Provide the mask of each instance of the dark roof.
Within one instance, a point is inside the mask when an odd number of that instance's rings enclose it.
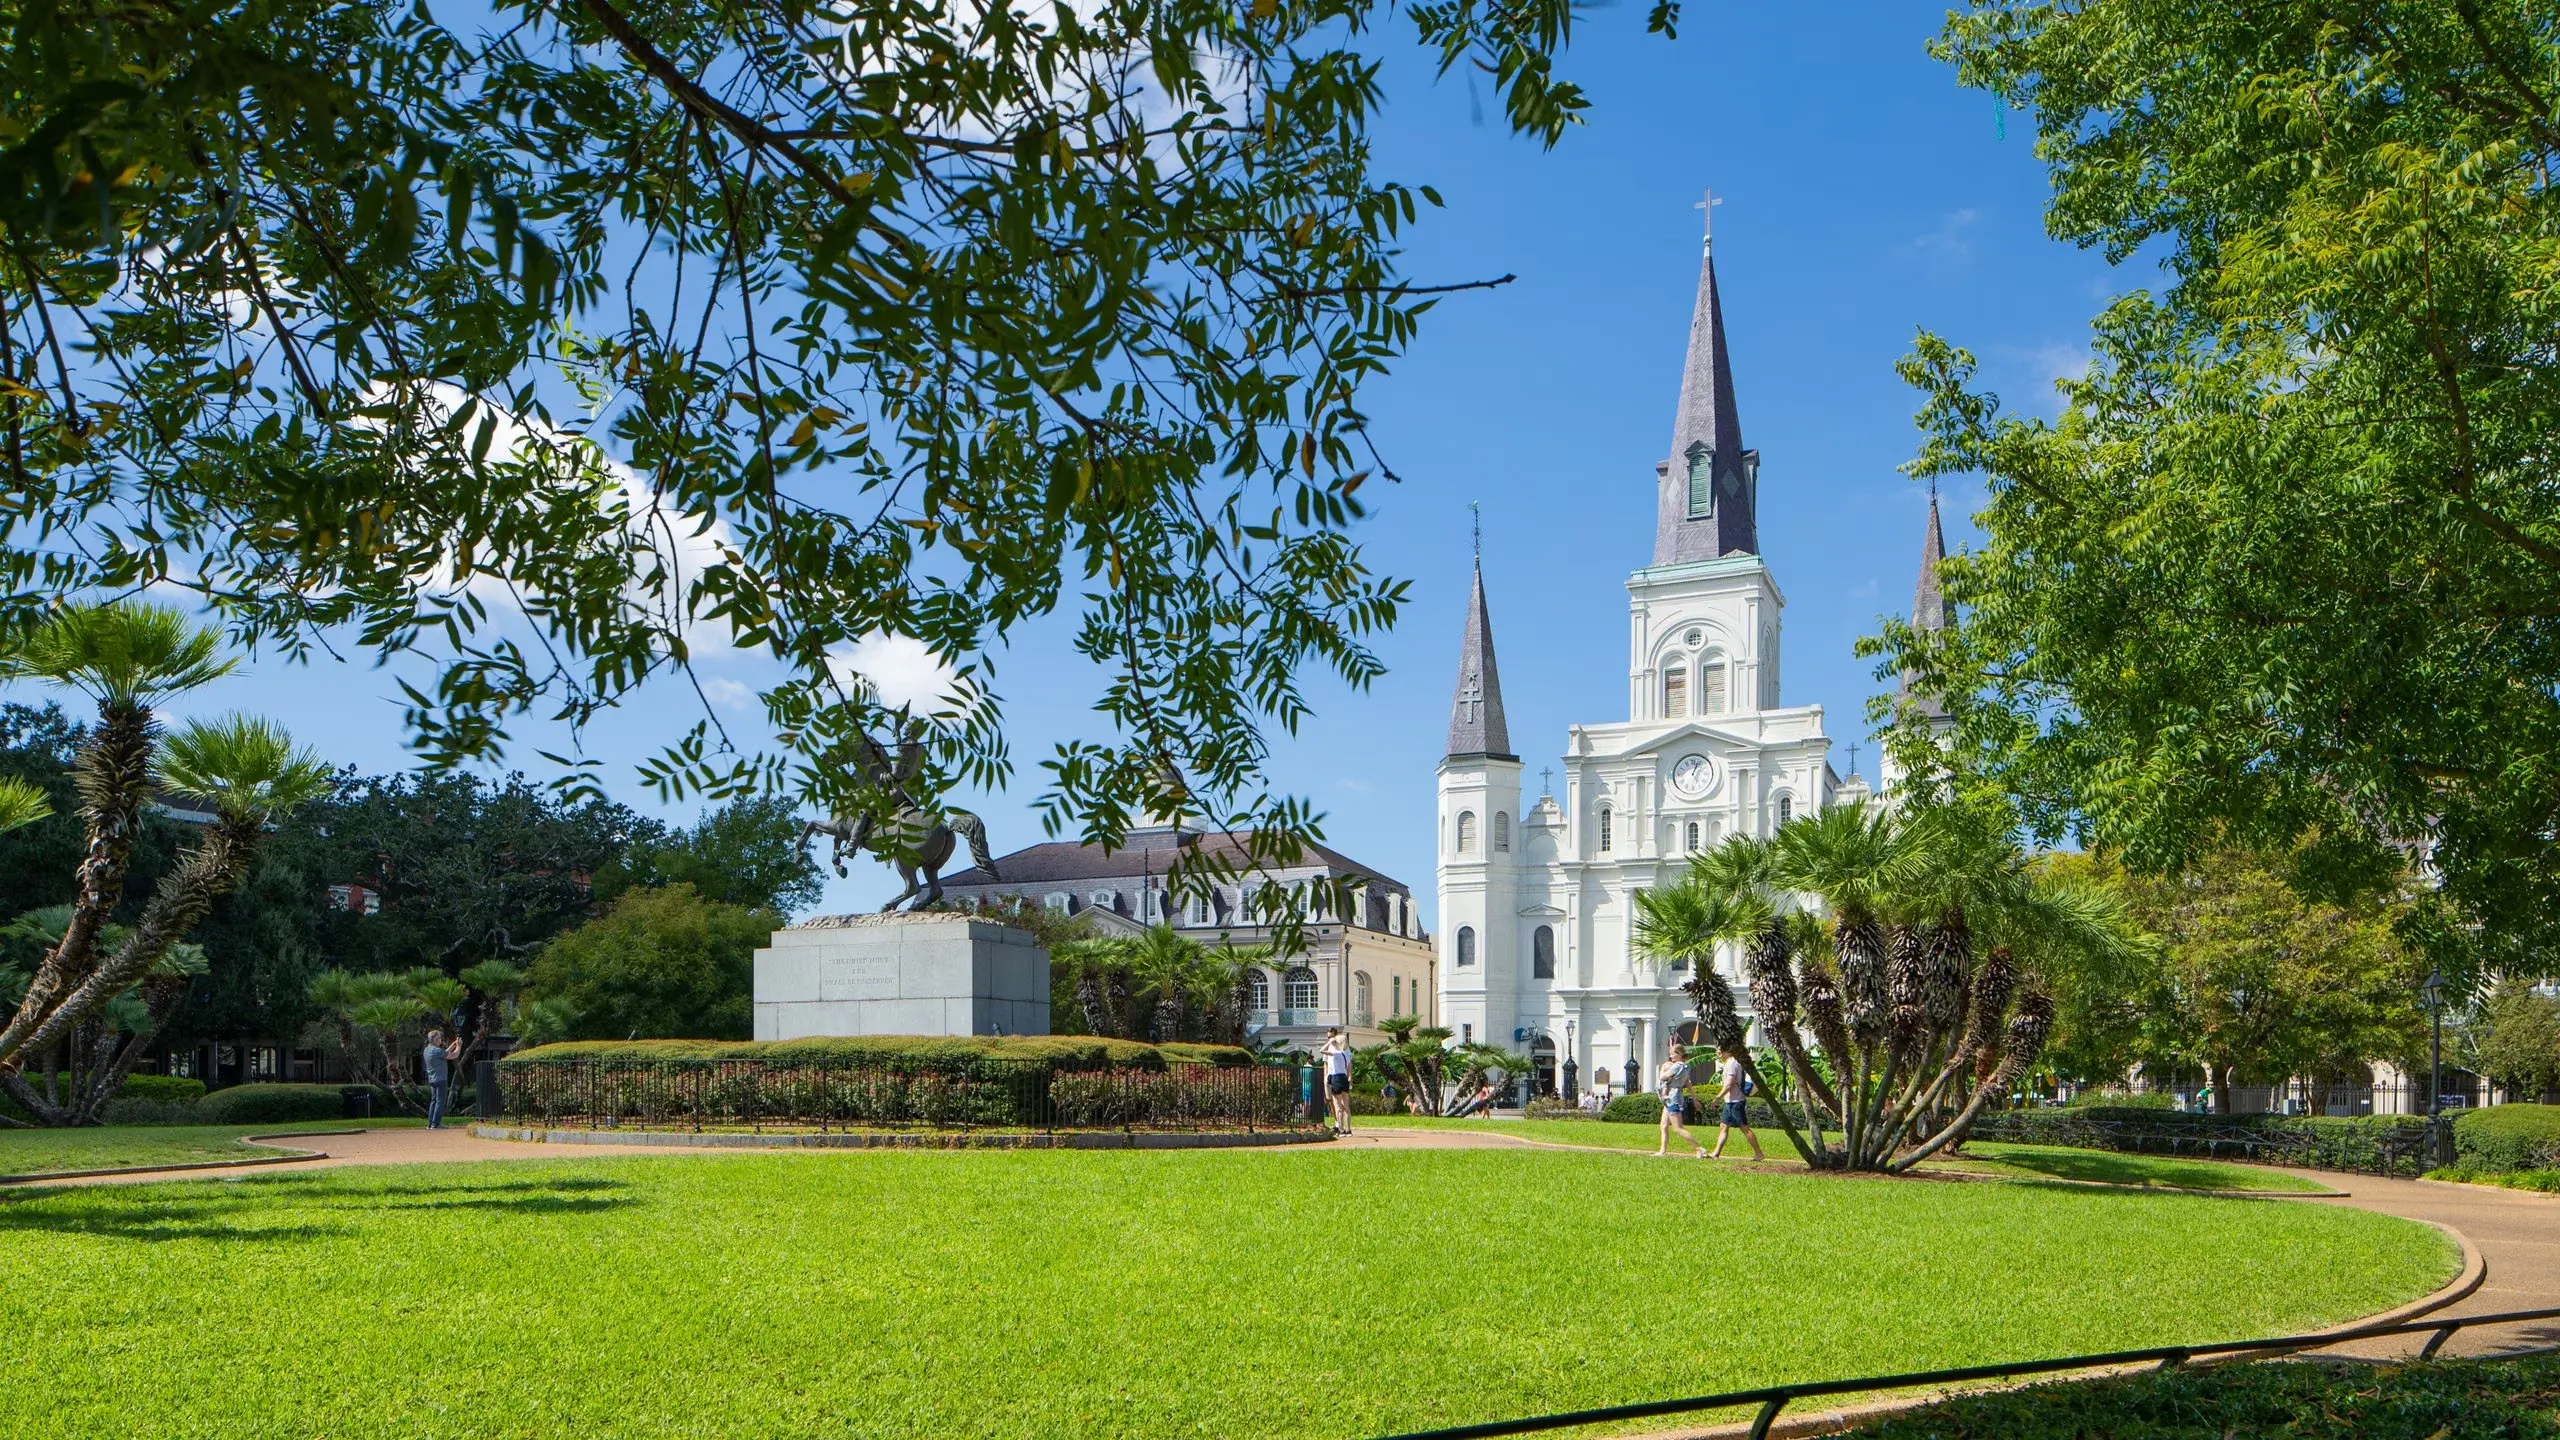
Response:
[[[1756,496],[1746,465],[1711,247],[1703,255],[1669,458],[1659,470],[1657,543],[1653,563],[1659,565],[1714,559],[1735,552],[1758,553],[1755,517]],[[1712,454],[1711,513],[1693,520],[1688,503],[1692,452]]]
[[[1510,748],[1480,564],[1474,573],[1446,749],[1448,757],[1475,756],[1516,759]]]
[[[1932,489],[1923,549],[1910,619],[1913,630],[1921,632],[1939,632],[1948,628],[1949,616],[1938,573],[1945,551],[1938,496]],[[1911,673],[1907,668],[1901,675],[1900,694],[1928,718],[1944,718],[1944,704],[1932,697],[1912,698]]]
[[[1123,846],[1115,850],[1081,842],[1063,841],[1037,844],[997,857],[994,876],[975,866],[942,878],[945,886],[1019,886],[1129,878],[1134,875],[1163,875],[1177,859],[1177,843],[1186,851],[1196,846],[1233,857],[1240,867],[1250,867],[1243,842],[1233,834],[1154,828],[1130,832]],[[1405,885],[1322,844],[1307,842],[1298,866],[1321,865],[1410,894]]]

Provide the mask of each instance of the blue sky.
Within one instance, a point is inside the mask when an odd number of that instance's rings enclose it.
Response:
[[[1447,203],[1412,233],[1409,270],[1426,283],[1516,275],[1514,284],[1445,301],[1394,375],[1364,396],[1401,487],[1368,487],[1376,509],[1361,535],[1374,567],[1413,581],[1414,603],[1379,647],[1391,673],[1366,694],[1318,686],[1319,718],[1276,746],[1275,781],[1321,807],[1328,842],[1430,896],[1433,795],[1466,594],[1470,501],[1482,505],[1485,568],[1513,742],[1535,784],[1574,722],[1625,719],[1625,574],[1650,559],[1653,464],[1666,453],[1697,265],[1700,190],[1717,191],[1716,248],[1745,442],[1761,451],[1761,545],[1787,599],[1783,701],[1824,705],[1839,770],[1853,740],[1873,775],[1863,704],[1878,687],[1851,646],[1910,600],[1927,494],[1895,471],[1913,450],[1912,396],[1891,371],[1919,327],[1941,331],[1982,358],[1984,380],[2014,407],[2050,411],[2052,380],[2079,367],[2090,317],[2129,278],[2041,231],[2045,184],[2024,115],[2007,116],[1923,52],[1944,11],[1930,4],[1702,5],[1695,0],[1678,41],[1645,35],[1638,4],[1588,12],[1563,67],[1591,93],[1588,122],[1551,151],[1507,134],[1490,94],[1458,77],[1438,81],[1395,19],[1378,156],[1383,174],[1436,187]],[[192,699],[190,711],[246,707],[276,716],[333,758],[380,770],[404,767],[395,683],[368,665],[264,663]],[[1034,630],[998,662],[1019,774],[1008,793],[972,797],[1000,850],[1042,839],[1030,808],[1042,758],[1059,739],[1100,729],[1085,711],[1099,681],[1051,625]],[[650,809],[630,766],[692,720],[690,696],[633,705],[584,737],[617,796]],[[827,910],[875,906],[896,888],[892,873],[866,861],[829,889]],[[1949,490],[1949,542],[1965,545],[1974,492]],[[706,668],[715,681],[752,687],[762,668],[735,658]],[[539,777],[550,772],[532,748],[558,739],[528,731],[516,762]]]

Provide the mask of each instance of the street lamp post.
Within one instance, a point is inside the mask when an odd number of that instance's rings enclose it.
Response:
[[[1576,1031],[1575,1021],[1568,1020],[1565,1027],[1565,1053],[1561,1068],[1562,1086],[1562,1097],[1567,1105],[1578,1104],[1578,1066],[1575,1041]]]
[[[2428,1142],[2438,1164],[2450,1164],[2442,1115],[2441,1066],[2441,1023],[2442,995],[2445,984],[2440,967],[2435,967],[2419,987],[2428,1004],[2431,1022],[2430,1080],[2427,1113],[2428,1121]]]

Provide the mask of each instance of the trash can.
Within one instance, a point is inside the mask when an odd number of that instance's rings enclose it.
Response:
[[[373,1119],[374,1092],[370,1087],[358,1086],[341,1087],[343,1117],[349,1119]]]

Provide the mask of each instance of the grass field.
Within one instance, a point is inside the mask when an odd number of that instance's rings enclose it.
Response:
[[[2059,1147],[1977,1143],[1967,1146],[1965,1160],[1928,1163],[1931,1168],[2016,1176],[2033,1175],[2149,1187],[2318,1193],[2333,1188],[2264,1168],[2163,1156],[2148,1156]],[[1575,1119],[1529,1120],[1355,1117],[1353,1128],[1453,1130],[1505,1134],[1546,1143],[1651,1151],[1660,1143],[1657,1126]],[[1762,1147],[1774,1163],[1798,1164],[1781,1130],[1762,1130]],[[1749,1149],[1738,1133],[1727,1140],[1724,1160],[1749,1159]],[[1690,1127],[1704,1144],[1713,1144],[1714,1126]],[[1692,1154],[1674,1135],[1672,1154]]]
[[[2456,1257],[2436,1231],[2364,1212],[2028,1183],[1959,1185],[1806,1177],[1525,1148],[1475,1151],[1079,1152],[712,1156],[351,1169],[143,1186],[0,1193],[0,1279],[19,1337],[0,1360],[0,1432],[13,1436],[320,1436],[1337,1437],[1775,1381],[2281,1332],[2373,1312],[2441,1284]]]
[[[0,1176],[144,1166],[188,1164],[279,1155],[282,1150],[240,1143],[244,1133],[275,1134],[348,1128],[347,1121],[286,1123],[262,1126],[129,1126],[76,1129],[0,1129]],[[365,1121],[365,1125],[376,1128],[397,1122]]]

